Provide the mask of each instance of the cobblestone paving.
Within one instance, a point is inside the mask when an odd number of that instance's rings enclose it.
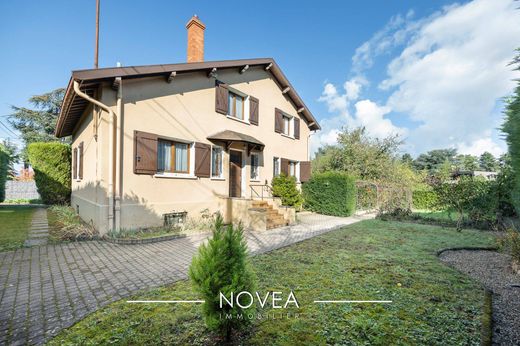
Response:
[[[0,253],[0,345],[41,344],[55,335],[62,329],[70,326],[102,306],[126,297],[142,289],[160,286],[187,278],[187,272],[192,256],[198,247],[209,234],[199,234],[173,240],[157,243],[140,245],[118,245],[100,241],[77,242],[55,245],[39,246]],[[301,215],[299,224],[267,231],[246,234],[251,254],[257,254],[266,252],[292,244],[371,217],[370,215],[342,218],[331,217],[312,214]]]

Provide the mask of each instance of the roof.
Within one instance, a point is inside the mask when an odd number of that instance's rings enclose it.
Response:
[[[312,130],[319,130],[320,126],[313,115],[304,103],[274,60],[270,58],[261,58],[257,59],[249,59],[187,63],[152,65],[93,69],[73,71],[62,104],[55,132],[56,137],[63,137],[71,135],[76,125],[87,106],[88,102],[75,94],[73,87],[74,81],[80,82],[80,90],[92,96],[101,82],[114,82],[116,78],[129,79],[159,76],[169,77],[173,71],[177,75],[190,72],[203,71],[209,72],[214,69],[244,68],[247,64],[250,68],[260,66],[268,69],[281,89],[287,90],[285,94],[294,106],[307,121],[308,127]]]

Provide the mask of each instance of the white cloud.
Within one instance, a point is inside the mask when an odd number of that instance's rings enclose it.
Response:
[[[514,86],[512,79],[516,76],[507,65],[512,58],[520,36],[520,14],[515,8],[514,2],[509,0],[476,0],[467,4],[446,9],[442,14],[423,24],[400,55],[389,64],[388,69],[389,78],[381,83],[381,88],[396,88],[388,100],[388,105],[393,109],[406,115],[411,119],[420,123],[419,127],[410,132],[409,139],[419,151],[465,143],[460,148],[465,150],[469,148],[501,152],[501,147],[486,134],[496,122],[498,114],[493,111],[499,99],[511,92]]]
[[[468,154],[478,156],[486,151],[491,153],[496,157],[500,156],[504,152],[505,148],[497,143],[490,137],[478,139],[468,144],[466,143],[459,143],[457,146],[458,152],[462,154]]]
[[[361,100],[356,103],[355,106],[356,111],[353,126],[357,127],[361,126],[365,127],[370,135],[381,138],[387,137],[389,135],[394,134],[405,135],[407,130],[394,126],[389,119],[384,118],[384,116],[391,112],[391,108],[387,106],[378,106],[375,102],[368,100]]]
[[[368,99],[356,102],[354,116],[350,115],[352,103],[360,97],[363,89],[348,79],[343,86],[344,92],[339,92],[335,86],[329,83],[325,87],[320,101],[326,102],[330,112],[334,114],[334,122],[325,123],[324,132],[330,132],[341,118],[342,124],[351,126],[364,125],[373,134],[380,136],[393,132],[407,134],[407,148],[416,154],[436,148],[457,147],[460,152],[478,154],[484,151],[489,151],[496,155],[503,153],[505,146],[498,136],[496,128],[502,116],[496,109],[501,98],[511,93],[515,84],[512,79],[520,77],[508,64],[514,55],[514,49],[520,44],[520,12],[516,8],[518,4],[511,0],[475,0],[463,5],[452,5],[426,18],[413,20],[413,13],[409,12],[406,16],[396,16],[381,30],[357,49],[353,58],[352,72],[358,76],[373,65],[378,56],[399,50],[397,55],[387,66],[388,77],[379,84],[380,89],[389,93],[388,99],[381,106]],[[405,118],[413,129],[398,128],[386,117],[390,112]]]

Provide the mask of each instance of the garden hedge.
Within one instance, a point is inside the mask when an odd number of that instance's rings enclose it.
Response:
[[[412,205],[414,209],[427,210],[431,210],[435,209],[438,205],[438,196],[434,191],[430,190],[414,190],[412,196],[412,201],[413,199]]]
[[[339,172],[327,172],[323,173],[314,174],[308,182],[304,183],[302,187],[304,200],[304,207],[308,210],[322,214],[338,216],[350,216],[355,212],[356,204],[356,196],[357,192],[355,178],[345,173]]]
[[[67,204],[70,202],[71,184],[71,150],[69,145],[57,142],[48,142],[44,143],[33,143],[28,146],[28,157],[35,173],[35,182],[43,203],[48,204]]]
[[[4,201],[5,199],[5,186],[7,178],[9,162],[9,155],[0,143],[0,203]]]

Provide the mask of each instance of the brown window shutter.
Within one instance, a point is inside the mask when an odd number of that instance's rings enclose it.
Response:
[[[152,175],[157,172],[157,152],[158,136],[154,134],[138,131],[134,131],[134,174],[147,174]]]
[[[82,141],[79,145],[78,149],[79,151],[79,162],[78,177],[79,179],[83,179],[83,152],[84,144]]]
[[[294,119],[294,138],[296,139],[300,139],[300,119],[296,117]]]
[[[219,81],[216,81],[216,89],[215,87],[216,93],[215,108],[216,112],[223,114],[227,114],[228,110],[228,99],[229,93],[228,88],[226,84]]]
[[[280,171],[281,173],[287,176],[289,175],[289,160],[285,158],[281,158],[281,162]]]
[[[278,133],[282,133],[283,131],[283,113],[280,109],[276,108],[275,109],[275,132]]]
[[[250,105],[250,109],[249,122],[254,125],[259,125],[259,101],[257,98],[250,96],[249,99]]]
[[[306,182],[310,180],[311,174],[311,162],[309,161],[301,161],[299,165],[300,165],[300,182]]]
[[[77,148],[74,148],[73,150],[72,167],[73,175],[73,179],[77,179]]]
[[[199,177],[210,178],[211,162],[211,145],[203,143],[197,142],[195,144],[195,175]]]

